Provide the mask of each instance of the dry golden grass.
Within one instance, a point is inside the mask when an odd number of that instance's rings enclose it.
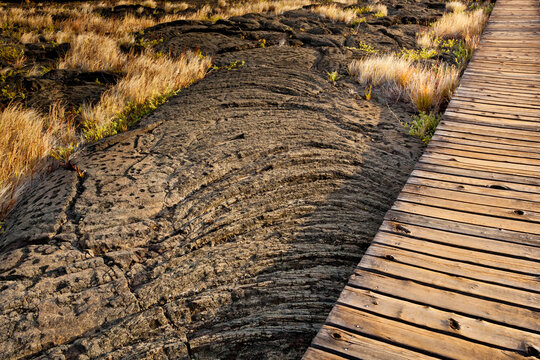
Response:
[[[189,7],[189,5],[188,4],[184,2],[178,3],[174,3],[166,2],[163,6],[163,7],[166,12],[170,12],[183,11],[188,9]]]
[[[418,45],[423,48],[436,47],[436,43],[440,39],[448,39],[452,38],[464,40],[470,52],[474,50],[477,46],[481,34],[488,18],[488,14],[482,9],[478,9],[468,12],[455,12],[445,13],[440,19],[433,23],[429,31],[419,34],[417,41]]]
[[[433,34],[429,32],[424,32],[417,34],[416,42],[418,46],[419,46],[423,49],[427,49],[431,48],[439,46],[438,45],[438,41],[437,43],[434,39],[434,34]]]
[[[373,12],[376,17],[381,17],[387,15],[387,7],[384,5],[375,3],[362,8],[360,12],[358,9],[344,8],[335,4],[326,5],[322,5],[312,8],[311,11],[319,15],[332,20],[337,21],[344,22],[350,24],[361,21],[362,17],[359,15],[365,12]],[[355,2],[348,1],[343,2],[348,5]]]
[[[429,68],[422,65],[416,65],[411,61],[391,55],[371,57],[365,59],[353,61],[349,67],[350,74],[357,79],[360,83],[378,85],[383,84],[387,84],[396,88],[399,92],[407,95],[415,106],[420,111],[426,111],[438,108],[444,101],[449,99],[456,87],[459,79],[459,72],[453,67],[449,67],[444,65],[434,68]]]
[[[7,195],[6,189],[14,189],[16,185],[40,168],[45,157],[57,146],[64,146],[76,140],[75,129],[71,119],[60,104],[51,105],[49,116],[44,116],[32,109],[26,109],[17,104],[10,104],[0,114],[0,203],[4,200],[1,195]]]
[[[437,36],[443,38],[457,38],[466,39],[471,37],[480,35],[483,29],[487,16],[481,8],[470,12],[446,13],[432,25],[432,29]]]
[[[36,33],[32,31],[28,32],[23,33],[19,39],[22,44],[37,43],[39,40],[39,35]]]
[[[15,7],[11,7],[9,8],[4,8],[0,10],[0,23],[3,27],[10,26],[18,26],[32,30],[47,28],[53,26],[54,22],[51,13],[43,14],[36,14],[36,9],[26,9]]]
[[[180,57],[172,59],[165,56],[158,57],[148,52],[138,56],[131,56],[127,61],[124,70],[126,74],[117,84],[103,94],[98,104],[84,107],[81,113],[83,125],[88,139],[93,140],[112,134],[117,130],[111,127],[116,126],[115,121],[118,116],[128,106],[142,105],[155,98],[178,90],[204,77],[212,61],[207,57],[203,57],[191,52],[185,52]]]
[[[334,21],[338,21],[347,23],[351,23],[358,18],[356,11],[352,9],[344,9],[341,7],[334,4],[329,5],[323,5],[315,7],[311,11],[323,17],[330,19]]]
[[[386,6],[382,4],[377,3],[375,4],[369,5],[368,8],[378,16],[380,17],[382,16],[386,16],[388,15],[388,11]]]
[[[53,140],[49,133],[43,130],[44,124],[41,116],[34,110],[28,109],[24,109],[19,105],[10,105],[0,113],[0,155],[0,188],[3,188],[11,182],[17,182],[22,175],[33,172],[41,159],[47,155],[52,148],[53,144]]]
[[[266,0],[262,1],[255,1],[236,4],[230,4],[230,7],[221,10],[213,17],[220,18],[227,18],[237,16],[241,16],[250,13],[254,13],[271,12],[275,14],[280,14],[284,12],[300,8],[304,6],[312,4],[315,1],[309,0]],[[194,20],[198,17],[190,17]],[[203,17],[198,19],[204,19],[204,14]]]
[[[452,12],[458,13],[461,12],[465,11],[467,8],[467,6],[461,2],[457,1],[451,1],[446,4],[446,9]]]
[[[75,36],[71,42],[71,48],[66,57],[62,59],[58,66],[59,69],[78,69],[86,71],[100,71],[105,70],[122,71],[126,64],[127,56],[122,53],[116,41],[110,37],[91,33],[80,35]]]

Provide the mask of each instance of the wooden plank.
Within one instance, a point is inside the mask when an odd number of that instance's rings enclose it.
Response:
[[[538,333],[540,328],[539,313],[525,308],[513,306],[503,303],[440,288],[435,285],[429,285],[410,280],[403,276],[389,276],[370,271],[359,267],[350,278],[350,285],[356,288],[372,290],[385,295],[433,307],[440,310],[454,312],[466,316],[475,317],[524,331]]]
[[[540,302],[534,302],[539,299],[539,282],[535,277],[539,264],[531,261],[477,251],[461,249],[461,248],[434,243],[412,238],[402,235],[381,232],[376,237],[373,244],[365,254],[389,259],[418,267],[428,268],[437,272],[443,271],[437,264],[441,263],[444,269],[445,260],[455,261],[455,268],[449,267],[443,273],[449,273],[471,279],[476,279],[501,285],[505,285],[517,288],[526,288],[533,291],[520,291],[516,297],[524,297],[517,302],[525,306],[538,307]],[[460,271],[460,265],[469,265],[468,269],[479,269],[479,275],[473,272],[467,273]],[[410,259],[417,258],[422,254],[427,263],[410,262]],[[435,274],[450,287],[455,279],[449,279]],[[503,268],[512,269],[512,265],[518,266],[515,271],[508,271]],[[501,280],[497,280],[496,275],[503,276]],[[460,290],[467,293],[469,290]],[[426,260],[429,256],[432,260]],[[426,275],[425,280],[430,276]]]
[[[415,194],[433,197],[439,197],[443,199],[453,199],[447,201],[457,201],[468,204],[487,205],[499,209],[514,209],[512,212],[516,210],[527,212],[531,214],[540,215],[540,202],[534,201],[527,201],[520,197],[520,199],[495,196],[489,193],[489,189],[483,189],[484,191],[476,193],[466,192],[461,189],[457,190],[445,189],[433,186],[427,186],[428,181],[423,181],[421,184],[409,182],[405,185],[402,191],[409,194]],[[515,218],[520,219],[523,215],[515,215]],[[514,195],[517,196],[522,195],[519,193]],[[537,195],[535,200],[539,200]],[[504,195],[508,196],[508,192]]]
[[[402,344],[410,348],[421,350],[428,354],[449,359],[456,357],[466,359],[497,359],[501,358],[510,359],[524,359],[524,357],[514,352],[492,348],[479,344],[471,343],[463,339],[442,333],[431,331],[408,324],[404,322],[379,316],[369,312],[337,304],[328,317],[328,324],[333,324],[365,334],[382,339],[395,344]]]
[[[538,203],[539,193],[526,192],[509,188],[506,183],[502,183],[495,188],[491,187],[494,182],[480,179],[456,176],[419,170],[417,168],[411,175],[406,187],[416,185],[444,190],[449,190],[455,192],[463,193],[469,196],[482,195],[489,197],[497,197],[497,201],[513,201],[518,200],[520,204],[527,203],[530,210],[535,203],[538,210],[540,203]],[[482,183],[487,185],[479,185]]]
[[[513,89],[511,93],[507,92],[504,94],[494,86],[490,88],[486,86],[468,86],[464,83],[456,90],[456,94],[461,95],[470,96],[474,95],[479,96],[493,97],[498,98],[503,97],[506,99],[515,98],[514,93],[520,96],[515,99],[517,104],[525,101],[534,103],[540,99],[540,95],[528,93],[520,92]]]
[[[361,267],[370,269],[383,274],[400,277],[406,277],[407,279],[439,288],[467,295],[473,295],[486,300],[498,302],[506,304],[510,306],[522,306],[534,312],[538,312],[538,307],[540,295],[529,291],[518,289],[453,275],[448,275],[442,272],[437,269],[431,270],[420,267],[414,264],[407,264],[410,252],[386,246],[380,246],[377,244],[369,247],[369,252],[362,259]]]
[[[374,251],[378,249],[381,253],[384,252],[386,256],[396,260],[400,262],[414,266],[433,270],[454,276],[459,276],[476,281],[482,281],[521,290],[528,293],[533,293],[538,295],[538,280],[535,276],[506,271],[474,264],[447,259],[439,257],[435,257],[422,251],[415,251],[405,248],[408,244],[400,241],[389,238],[383,238],[389,243],[396,243],[391,247],[384,247],[378,248],[374,246]],[[368,257],[371,255],[363,255]]]
[[[484,174],[485,179],[511,179],[516,182],[531,185],[537,184],[540,180],[540,178],[535,177],[536,173],[532,172],[521,171],[514,169],[509,169],[502,167],[492,166],[492,163],[482,162],[470,162],[464,161],[455,157],[446,156],[434,154],[424,154],[419,161],[419,167],[421,163],[435,165],[445,169],[450,168],[454,168],[458,172],[469,174]]]
[[[540,101],[534,102],[525,100],[520,103],[516,103],[515,101],[510,99],[506,96],[500,97],[491,96],[488,94],[467,94],[459,93],[461,94],[456,94],[452,97],[452,101],[457,101],[483,105],[495,105],[504,106],[508,108],[525,109],[530,109],[534,110],[540,108]]]
[[[515,120],[500,118],[496,118],[489,116],[476,115],[472,114],[465,113],[461,113],[450,111],[446,111],[444,117],[453,121],[469,123],[473,124],[486,125],[491,125],[503,128],[525,130],[540,131],[540,122],[529,121],[519,120]]]
[[[491,206],[479,205],[472,202],[459,201],[446,199],[442,197],[429,196],[421,194],[403,191],[398,197],[398,200],[409,203],[431,206],[437,209],[432,211],[439,212],[438,208],[449,210],[455,210],[464,213],[465,215],[474,214],[482,214],[493,217],[505,219],[511,219],[531,223],[530,226],[521,223],[517,226],[537,228],[540,230],[540,213],[526,210],[507,208],[500,206]],[[445,190],[434,189],[439,195]]]
[[[529,90],[538,90],[538,84],[535,84],[535,77],[528,74],[522,74],[513,71],[511,75],[500,71],[493,71],[493,69],[486,69],[486,66],[479,67],[471,66],[464,74],[461,80],[480,83],[484,82],[487,84],[497,85],[496,81],[501,80],[501,81],[498,85],[503,89],[509,88],[511,91],[514,87],[519,88],[523,88]]]
[[[494,87],[489,88],[485,86],[468,86],[467,84],[463,84],[463,86],[456,91],[456,95],[465,97],[469,97],[473,96],[480,97],[487,99],[501,99],[501,92]],[[528,93],[529,92],[520,92],[514,90],[505,94],[503,101],[505,101],[512,98],[516,98],[515,104],[521,104],[525,102],[529,105],[533,105],[540,100],[540,96]]]
[[[456,132],[440,130],[432,137],[431,141],[438,142],[445,144],[450,144],[447,146],[471,146],[478,148],[487,149],[484,151],[490,151],[490,149],[496,149],[509,151],[511,153],[523,153],[528,157],[537,158],[540,153],[540,146],[530,146],[538,143],[523,142],[516,140],[512,140],[511,143],[503,142],[501,138],[470,134],[465,134]]]
[[[370,360],[384,360],[390,358],[398,360],[407,360],[412,359],[427,360],[438,359],[432,357],[381,341],[376,340],[348,331],[329,325],[323,325],[319,333],[313,343],[316,347],[327,349],[350,358]],[[319,359],[317,358],[304,358],[302,359]],[[334,359],[324,357],[322,359]]]
[[[338,302],[352,307],[368,309],[372,312],[379,314],[385,317],[395,319],[433,329],[446,333],[452,334],[486,344],[490,344],[518,352],[527,353],[526,344],[539,344],[540,340],[537,334],[514,329],[469,317],[416,304],[380,294],[372,291],[359,289],[347,286],[339,298]]]
[[[330,360],[346,360],[346,358],[327,352],[328,351],[317,349],[319,348],[309,347],[306,352],[302,358],[304,360],[323,360],[321,359]]]
[[[458,111],[461,109],[483,112],[490,112],[495,114],[516,115],[531,116],[540,119],[540,108],[530,107],[532,108],[526,108],[513,106],[509,106],[501,104],[492,104],[480,103],[468,101],[464,101],[459,99],[453,98],[451,102],[449,103],[448,108],[454,111]]]
[[[473,152],[481,152],[494,154],[494,153],[516,158],[529,159],[540,159],[540,148],[501,143],[490,141],[471,140],[457,136],[451,136],[456,133],[446,132],[451,135],[443,136],[444,130],[431,138],[435,147],[446,147],[456,149],[465,150]]]
[[[506,191],[517,191],[531,194],[531,196],[524,194],[519,194],[522,198],[527,200],[536,201],[536,194],[540,193],[540,188],[535,184],[540,181],[539,179],[475,170],[464,170],[459,168],[444,166],[438,166],[424,162],[418,162],[412,174],[415,176],[457,183],[462,186],[457,186],[458,189],[467,189],[467,185],[481,186],[490,190],[501,190],[500,195]],[[512,196],[510,192],[508,196]]]
[[[518,139],[522,141],[528,141],[536,143],[540,142],[540,133],[535,131],[515,129],[506,129],[498,128],[495,126],[476,124],[469,124],[461,122],[455,122],[448,119],[444,119],[438,124],[437,130],[442,129],[456,131],[478,135],[479,134],[485,136],[495,136],[507,139]]]
[[[490,160],[498,160],[501,162],[508,163],[540,166],[540,160],[535,153],[530,153],[517,151],[513,151],[493,148],[488,148],[470,145],[464,145],[456,146],[449,142],[440,141],[440,140],[438,141],[434,141],[429,150],[431,152],[435,152],[443,154],[464,156],[466,157]]]
[[[466,223],[443,218],[438,218],[434,216],[424,215],[401,211],[390,210],[385,217],[385,220],[401,224],[410,224],[458,234],[467,235],[506,242],[513,244],[527,245],[533,247],[540,247],[540,235],[510,230],[502,228],[495,228],[483,225]],[[405,229],[410,229],[406,225]]]
[[[470,169],[518,175],[522,175],[528,177],[535,177],[538,173],[538,166],[519,164],[508,162],[499,162],[492,160],[480,159],[472,157],[462,156],[455,154],[449,154],[432,151],[429,147],[421,157],[421,161],[447,166],[458,167],[464,169]]]
[[[494,216],[481,215],[476,213],[467,213],[459,210],[442,208],[397,200],[394,204],[392,210],[406,212],[449,220],[467,224],[479,225],[496,229],[503,229],[532,234],[540,235],[540,226],[536,223],[528,222]]]

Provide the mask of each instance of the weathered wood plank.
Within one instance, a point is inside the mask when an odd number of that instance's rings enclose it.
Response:
[[[395,319],[452,334],[467,338],[484,343],[490,344],[525,353],[525,344],[535,344],[540,342],[540,335],[514,329],[464,316],[416,304],[380,294],[372,291],[346,287],[338,300],[339,303],[360,308],[366,308],[373,312]]]

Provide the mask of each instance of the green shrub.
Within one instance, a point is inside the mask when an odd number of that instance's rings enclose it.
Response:
[[[426,145],[430,141],[441,119],[441,115],[431,112],[429,114],[423,111],[416,115],[412,115],[412,121],[405,126],[409,128],[409,135],[418,136]]]

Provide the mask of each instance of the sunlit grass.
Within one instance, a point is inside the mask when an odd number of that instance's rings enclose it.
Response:
[[[408,98],[418,111],[422,111],[437,110],[443,102],[449,100],[458,83],[459,77],[459,73],[454,67],[443,65],[435,67],[428,67],[424,65],[414,63],[410,60],[404,58],[391,55],[376,56],[354,61],[350,64],[349,69],[350,74],[358,81],[363,84],[369,84],[378,85],[385,84],[393,87]]]

